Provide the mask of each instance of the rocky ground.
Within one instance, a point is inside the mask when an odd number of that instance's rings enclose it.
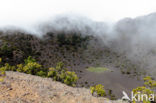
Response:
[[[70,87],[66,85],[59,82],[53,81],[52,79],[39,77],[21,73],[15,72],[6,72],[6,77],[3,82],[0,83],[0,103],[125,103],[120,100],[114,101],[112,101],[108,99],[100,97],[93,97],[90,92],[89,89],[81,88],[76,88]]]

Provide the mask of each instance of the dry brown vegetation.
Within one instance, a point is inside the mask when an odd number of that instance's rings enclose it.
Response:
[[[43,78],[36,76],[32,76],[32,75],[15,72],[13,72],[9,71],[11,72],[6,72],[6,77],[4,81],[0,83],[0,103],[124,103],[119,100],[115,101],[111,101],[105,98],[99,97],[93,97],[90,92],[89,89],[81,88],[76,88],[70,87],[66,85],[59,82],[54,81],[48,78]]]

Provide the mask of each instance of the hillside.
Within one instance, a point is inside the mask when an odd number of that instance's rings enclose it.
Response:
[[[109,100],[105,98],[99,97],[93,97],[88,89],[82,88],[76,88],[70,87],[66,85],[59,82],[54,81],[51,79],[46,78],[42,78],[37,76],[15,72],[6,72],[6,76],[7,75],[4,81],[0,83],[0,103],[125,103],[118,100],[114,101]]]
[[[32,34],[26,33],[23,31],[13,31],[9,30],[7,31],[0,31],[0,57],[3,59],[2,64],[8,63],[11,65],[15,65],[19,64],[24,63],[24,61],[28,56],[32,56],[38,63],[44,66],[44,68],[55,67],[58,62],[63,62],[65,66],[68,70],[73,71],[77,74],[79,79],[76,84],[77,87],[83,87],[88,88],[93,85],[100,84],[104,85],[107,92],[112,91],[114,98],[122,98],[122,91],[130,92],[134,88],[143,85],[142,75],[146,75],[142,67],[140,72],[140,66],[127,58],[125,55],[114,51],[110,48],[103,44],[101,38],[97,36],[89,35],[83,35],[78,32],[71,32],[67,33],[63,32],[48,32],[41,37],[38,37]],[[91,72],[86,69],[91,67],[95,68],[98,67],[107,68],[109,71],[98,73]]]

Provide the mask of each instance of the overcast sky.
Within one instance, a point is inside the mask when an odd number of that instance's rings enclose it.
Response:
[[[71,14],[69,13],[79,14],[87,17],[97,21],[101,21],[114,22],[121,19],[125,17],[131,17],[133,18],[139,16],[145,15],[156,11],[156,0],[0,0],[0,25],[8,25],[8,24],[12,25],[21,24],[30,24],[41,20],[45,20],[58,14],[62,14],[66,13]]]

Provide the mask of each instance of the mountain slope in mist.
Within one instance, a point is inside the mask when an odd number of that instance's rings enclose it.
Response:
[[[113,90],[114,94],[120,96],[121,91],[120,89],[116,90],[115,91],[114,87],[121,87],[125,89],[125,91],[130,91],[130,89],[137,87],[137,86],[142,84],[142,81],[138,81],[137,78],[138,78],[146,72],[142,71],[138,71],[140,68],[140,66],[132,62],[126,58],[126,56],[113,51],[113,50],[105,45],[104,45],[102,41],[99,37],[91,35],[82,35],[81,33],[77,32],[72,32],[68,34],[63,32],[58,32],[52,33],[54,32],[48,32],[41,38],[37,37],[37,36],[19,31],[9,31],[5,32],[1,32],[1,34],[0,38],[1,42],[0,47],[1,45],[0,53],[2,60],[3,58],[3,63],[8,63],[12,65],[23,63],[25,58],[29,57],[27,56],[31,56],[34,58],[41,64],[46,68],[53,67],[59,62],[63,62],[68,69],[74,71],[78,75],[79,79],[77,83],[77,87],[87,87],[87,88],[91,86],[99,83],[105,85],[106,88],[109,89]],[[109,69],[109,71],[107,72],[102,73],[98,74],[87,71],[88,67],[105,67]],[[129,84],[125,83],[128,81],[133,84]]]
[[[156,60],[156,49],[155,51],[156,45],[156,40],[155,42],[156,37],[155,32],[156,34],[156,13],[154,13],[147,15],[138,17],[133,19],[131,18],[126,18],[121,20],[116,23],[112,24],[108,24],[103,22],[96,22],[84,17],[71,15],[60,15],[56,18],[51,21],[49,20],[48,22],[42,23],[37,27],[36,31],[41,34],[45,34],[45,33],[50,31],[55,32],[63,32],[67,34],[69,33],[76,32],[80,33],[83,35],[91,35],[100,38],[101,45],[105,45],[111,49],[112,50],[119,53],[123,54],[135,63],[138,63],[141,67],[147,69],[151,74],[151,72],[155,74],[156,72],[155,68],[156,66],[154,62],[152,62]]]
[[[23,30],[14,29],[10,29],[2,30],[0,34],[0,45],[1,47],[0,52],[0,56],[4,61],[9,63],[12,65],[23,63],[25,58],[31,56],[37,60],[41,64],[45,67],[52,67],[56,65],[56,63],[62,61],[65,65],[69,69],[76,72],[79,76],[79,80],[77,84],[78,87],[88,87],[99,83],[105,85],[106,89],[113,90],[114,94],[120,97],[123,90],[130,92],[134,88],[138,86],[143,84],[143,81],[139,79],[147,75],[156,73],[155,66],[156,66],[154,62],[156,58],[156,41],[155,43],[156,19],[155,21],[156,14],[154,13],[146,16],[140,17],[134,19],[128,18],[121,20],[115,24],[111,25],[101,22],[96,22],[86,18],[73,16],[61,16],[45,23],[42,23],[35,28],[32,28],[34,32],[31,31],[27,32]],[[105,73],[97,74],[86,71],[90,67],[107,67],[110,71]],[[129,81],[129,83],[126,82]],[[118,90],[115,89],[118,88]]]
[[[116,36],[117,37],[113,40],[115,49],[120,52],[125,53],[127,57],[136,62],[141,63],[138,65],[142,65],[143,67],[151,70],[151,72],[155,71],[155,66],[156,66],[154,62],[156,58],[156,53],[155,55],[156,49],[156,40],[155,42],[156,36],[156,22],[155,17],[156,19],[156,13],[154,13],[149,15],[140,17],[133,19],[127,18],[118,22],[115,26],[114,28],[115,28],[113,32],[114,32]]]

